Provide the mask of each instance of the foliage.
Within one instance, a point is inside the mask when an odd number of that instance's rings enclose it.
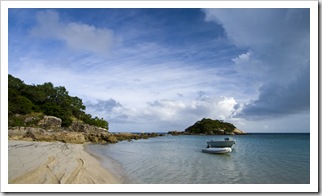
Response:
[[[8,79],[8,92],[9,98],[8,102],[9,108],[9,122],[17,122],[13,124],[21,124],[20,120],[14,118],[14,114],[29,114],[33,112],[38,112],[42,113],[46,115],[50,115],[55,116],[62,119],[62,126],[69,127],[72,123],[72,119],[77,118],[88,124],[108,129],[108,122],[103,119],[104,118],[93,117],[89,114],[85,114],[85,107],[82,102],[81,98],[69,96],[68,92],[65,87],[60,86],[54,87],[52,83],[48,82],[40,85],[28,85],[26,84],[18,78],[16,78],[9,74]]]
[[[224,132],[225,133],[232,133],[235,128],[236,128],[233,124],[225,122],[224,122],[221,120],[213,120],[208,118],[204,118],[200,121],[198,121],[193,125],[189,127],[184,131],[187,132],[195,134],[223,134],[223,130]]]

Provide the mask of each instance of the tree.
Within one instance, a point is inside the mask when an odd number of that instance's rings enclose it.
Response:
[[[203,118],[202,120],[198,121],[193,125],[187,128],[185,131],[188,132],[196,134],[222,134],[222,130],[223,131],[226,133],[232,133],[235,128],[236,128],[233,124],[224,122],[225,121],[219,120],[214,120],[207,118]]]
[[[33,112],[33,111],[40,112],[46,115],[50,115],[55,116],[62,119],[62,126],[70,126],[72,122],[72,118],[77,118],[88,124],[97,126],[102,127],[108,129],[108,122],[101,118],[96,117],[94,118],[89,114],[85,114],[85,107],[81,99],[77,97],[70,96],[66,88],[62,86],[55,87],[52,83],[48,82],[41,85],[27,85],[19,79],[9,75],[8,77],[9,109],[9,116],[16,114],[27,114]]]

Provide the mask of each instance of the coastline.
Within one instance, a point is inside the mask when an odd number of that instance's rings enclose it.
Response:
[[[84,145],[84,150],[93,157],[97,160],[98,160],[102,167],[109,171],[112,175],[116,176],[122,183],[123,184],[129,184],[138,183],[138,181],[130,176],[126,172],[122,164],[108,155],[101,151],[103,149],[106,147],[105,145],[88,143]]]
[[[101,165],[99,158],[85,150],[85,144],[74,144],[58,142],[37,142],[31,141],[9,140],[8,143],[8,180],[9,184],[123,184],[122,178]]]

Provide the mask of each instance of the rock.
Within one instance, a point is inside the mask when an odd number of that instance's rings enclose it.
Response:
[[[114,135],[110,135],[107,137],[108,141],[108,142],[113,143],[117,143],[118,141],[117,137]]]
[[[217,132],[219,134],[223,134],[221,135],[225,134],[225,131],[222,129],[218,129]]]
[[[37,141],[55,141],[56,139],[54,135],[47,131],[41,128],[35,128],[30,127],[26,128],[27,131],[24,137],[27,138],[32,138],[32,140]]]
[[[71,126],[70,125],[70,129],[71,131],[80,132],[88,133],[95,132],[107,132],[107,129],[102,128],[86,124],[79,122],[73,122]]]
[[[8,138],[14,140],[20,140],[24,138],[27,132],[27,130],[23,127],[13,127],[13,128],[8,130]]]
[[[116,143],[119,141],[126,140],[130,141],[133,139],[146,139],[152,137],[162,136],[162,134],[158,134],[154,132],[150,133],[132,134],[134,133],[111,133],[107,131],[107,129],[94,126],[86,124],[81,121],[74,121],[70,127],[61,127],[62,121],[61,119],[54,116],[45,116],[39,121],[40,117],[28,116],[22,116],[22,120],[26,123],[30,124],[30,122],[35,124],[30,125],[33,127],[10,127],[8,131],[8,138],[14,140],[42,141],[59,141],[67,143],[71,143],[82,144],[88,142],[103,144],[110,143]],[[36,126],[35,123],[39,120]]]
[[[36,120],[36,118],[32,116],[28,116],[30,117],[26,117],[24,121],[26,123],[28,123]]]
[[[109,142],[109,137],[111,134],[107,132],[97,132],[95,133],[93,132],[87,135],[87,140],[91,142],[96,143],[104,144],[108,142]]]
[[[89,132],[88,127],[90,125],[82,124],[84,123],[73,122],[71,126],[70,125],[70,129],[71,131],[80,132]]]
[[[233,133],[236,135],[241,135],[246,134],[246,133],[236,128],[233,130]]]
[[[56,135],[56,140],[61,141],[65,143],[67,143],[82,144],[86,142],[86,140],[85,135],[83,133],[75,132],[61,132],[57,134]]]
[[[109,131],[105,128],[97,127],[95,127],[97,131],[106,132],[107,132]]]
[[[170,131],[167,133],[175,136],[178,135],[184,135],[185,133],[186,132],[178,131],[174,130],[176,131]]]
[[[48,128],[57,127],[61,127],[62,121],[61,119],[54,116],[44,116],[44,118],[39,121],[38,124],[40,126],[47,129]]]

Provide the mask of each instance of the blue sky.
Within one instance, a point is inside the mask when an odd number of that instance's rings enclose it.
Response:
[[[183,130],[204,117],[228,121],[247,132],[310,132],[310,52],[309,9],[14,9],[10,8],[9,13],[9,49],[8,72],[28,84],[40,84],[51,81],[55,86],[65,86],[71,95],[80,97],[86,106],[86,111],[109,121],[110,131],[160,131]]]

